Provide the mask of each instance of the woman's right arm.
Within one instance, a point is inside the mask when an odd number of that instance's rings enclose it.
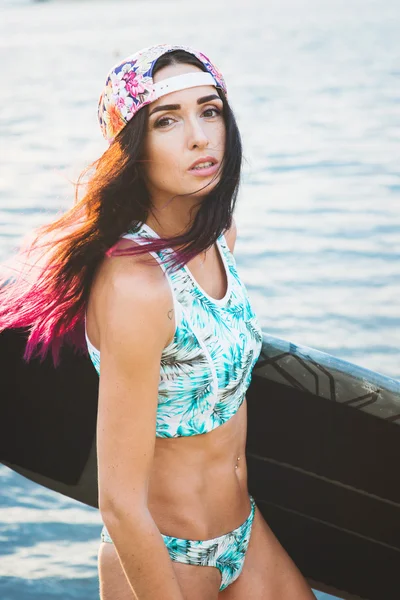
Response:
[[[169,288],[161,269],[143,264],[137,256],[123,259],[105,259],[115,261],[114,265],[108,262],[100,291],[94,305],[100,340],[101,359],[97,429],[97,446],[100,513],[113,541],[127,579],[138,600],[184,600],[171,560],[160,533],[148,509],[147,492],[155,445],[156,418],[161,355],[171,333],[171,322],[167,316],[172,304]]]

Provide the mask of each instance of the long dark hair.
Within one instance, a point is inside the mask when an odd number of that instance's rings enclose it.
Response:
[[[141,254],[166,248],[180,248],[171,256],[169,268],[178,268],[195,256],[210,247],[231,224],[239,187],[242,161],[242,145],[237,123],[222,89],[216,88],[223,102],[223,114],[226,131],[226,139],[220,179],[213,189],[204,195],[190,229],[182,235],[168,238],[153,239],[144,245],[134,245],[123,250],[116,247],[121,236],[128,231],[135,231],[147,220],[151,207],[151,200],[145,184],[143,151],[148,119],[148,105],[142,108],[121,131],[101,157],[84,169],[75,185],[75,199],[73,207],[56,220],[37,229],[36,235],[27,249],[23,248],[18,256],[28,269],[30,276],[21,273],[12,279],[5,277],[0,282],[0,331],[9,328],[27,328],[29,333],[23,358],[27,361],[38,355],[42,361],[51,348],[54,364],[58,365],[61,346],[66,340],[79,351],[87,352],[84,334],[84,316],[91,285],[96,270],[105,256]],[[205,66],[193,55],[181,49],[162,55],[155,64],[153,75],[164,66],[175,64],[191,64],[206,72]],[[40,256],[35,264],[24,262],[24,256]],[[79,200],[79,188],[86,185],[85,195]],[[83,179],[89,175],[89,181],[85,185]]]

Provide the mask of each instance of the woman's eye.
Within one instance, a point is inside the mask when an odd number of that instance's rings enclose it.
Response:
[[[206,109],[203,114],[205,114],[205,113],[214,111],[217,114],[214,116],[217,116],[221,114],[221,111],[219,109],[215,108],[208,108],[210,109]]]
[[[169,121],[170,121],[174,120],[169,117],[164,117],[162,118],[161,118],[156,122],[154,126],[158,128],[164,128],[169,126],[168,120]],[[206,113],[214,112],[216,114],[214,115],[208,115],[208,119],[210,117],[217,116],[221,114],[220,110],[216,108],[207,108],[202,114],[207,117]]]
[[[165,126],[161,123],[172,120],[171,118],[165,117],[160,119],[155,123],[155,127],[163,127]]]

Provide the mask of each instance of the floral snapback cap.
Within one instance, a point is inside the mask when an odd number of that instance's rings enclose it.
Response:
[[[157,84],[154,84],[152,76],[154,65],[158,58],[164,54],[176,50],[184,50],[199,59],[211,76],[215,86],[221,88],[227,94],[225,81],[221,73],[202,52],[188,46],[161,44],[142,49],[127,57],[114,66],[108,74],[104,88],[100,96],[98,106],[98,119],[104,137],[111,144],[117,135],[137,112],[144,106],[152,102],[161,96],[156,91]]]

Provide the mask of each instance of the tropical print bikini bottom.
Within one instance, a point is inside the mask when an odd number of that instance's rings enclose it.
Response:
[[[249,543],[256,505],[253,497],[249,496],[251,507],[250,514],[244,523],[229,533],[207,540],[189,540],[161,534],[170,556],[173,561],[198,566],[213,566],[218,568],[221,574],[220,592],[238,578],[243,568],[244,561]],[[101,541],[112,543],[112,539],[104,525],[101,534]]]

